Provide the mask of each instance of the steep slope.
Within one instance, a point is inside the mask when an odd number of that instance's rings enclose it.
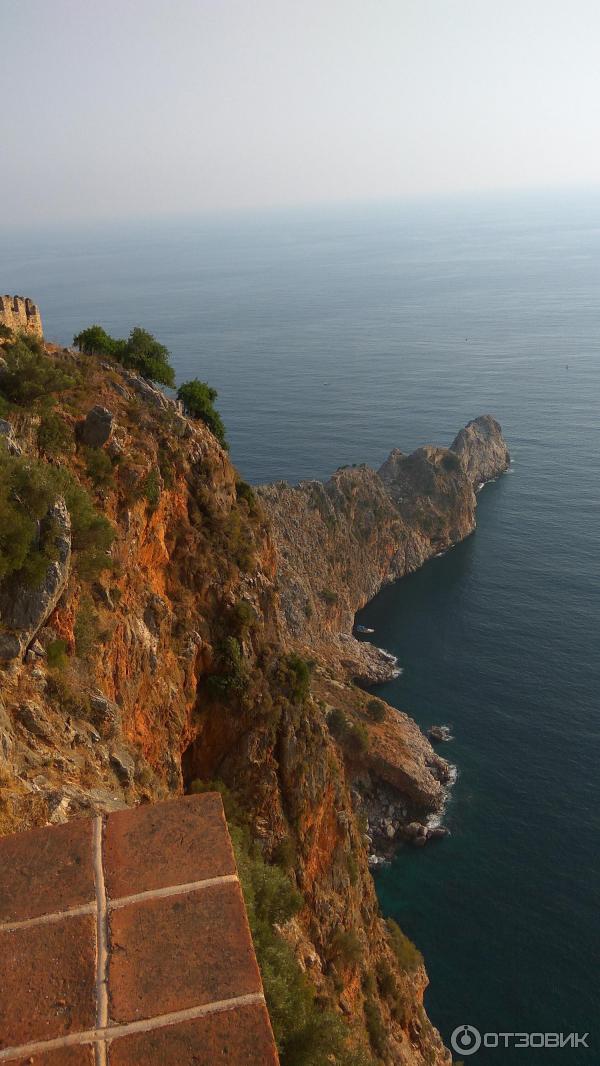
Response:
[[[117,366],[46,345],[37,369],[49,386],[4,406],[0,455],[6,495],[0,501],[19,536],[30,526],[36,532],[17,566],[7,539],[0,546],[12,569],[0,578],[0,833],[157,798],[216,781],[227,793],[232,813],[258,846],[256,862],[277,863],[301,894],[300,908],[273,935],[288,942],[317,993],[317,1008],[337,1012],[349,1034],[349,1051],[335,1053],[335,1062],[446,1063],[450,1059],[421,1007],[426,975],[419,955],[398,931],[381,920],[367,863],[368,845],[356,782],[377,778],[394,790],[411,818],[440,807],[447,768],[411,721],[390,711],[380,725],[371,724],[367,695],[346,680],[363,661],[350,636],[353,613],[381,584],[420,564],[430,553],[473,528],[474,498],[470,482],[462,470],[446,470],[444,449],[434,464],[436,493],[421,493],[425,522],[412,531],[410,515],[387,487],[388,473],[340,471],[326,487],[263,490],[259,497],[237,477],[226,453],[202,423],[188,420],[158,389]],[[261,957],[284,1063],[321,1062],[301,1050],[317,1023],[295,1030],[280,1001],[281,971],[270,940]],[[352,725],[342,738],[331,735],[331,709],[340,707]],[[322,594],[331,585],[339,600],[330,604]],[[298,649],[315,659],[312,675]],[[313,605],[314,619],[308,620],[303,595]],[[402,476],[420,478],[409,463]]]

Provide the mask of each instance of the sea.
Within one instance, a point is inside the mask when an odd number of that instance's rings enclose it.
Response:
[[[481,1033],[481,1049],[454,1058],[487,1066],[597,1066],[600,1062],[600,192],[582,190],[462,197],[433,201],[315,207],[257,213],[15,228],[0,222],[0,291],[32,296],[40,305],[47,337],[63,344],[92,322],[121,337],[142,324],[171,350],[179,382],[198,376],[216,388],[235,464],[250,483],[327,477],[338,465],[365,462],[378,467],[393,446],[407,451],[429,441],[447,445],[468,419],[491,412],[502,425],[513,459],[509,472],[480,492],[475,534],[419,572],[382,591],[358,619],[376,630],[372,640],[398,657],[402,674],[376,691],[423,726],[449,724],[454,739],[439,749],[458,769],[443,820],[452,835],[421,850],[406,847],[375,877],[382,910],[396,919],[425,955],[430,981],[425,1007],[449,1044],[454,1030],[469,1024]],[[579,1046],[538,1047],[544,1033],[580,1034]],[[527,1049],[498,1033],[534,1034]]]

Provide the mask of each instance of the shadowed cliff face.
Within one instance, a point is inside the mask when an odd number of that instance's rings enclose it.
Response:
[[[260,496],[271,523],[277,554],[282,628],[295,640],[318,649],[333,662],[337,658],[348,673],[374,681],[389,676],[390,666],[372,647],[351,637],[354,615],[387,583],[413,572],[428,559],[468,536],[475,529],[476,487],[503,472],[509,464],[509,454],[498,423],[489,416],[481,416],[459,432],[451,448],[423,446],[407,456],[395,448],[377,473],[366,466],[338,469],[327,482],[303,482],[295,488],[283,483],[261,487]]]
[[[305,904],[282,931],[319,993],[356,1031],[356,1040],[368,1046],[366,1004],[378,1014],[386,1040],[381,1060],[406,1066],[437,1066],[450,1060],[422,1008],[427,979],[421,961],[399,959],[380,915],[368,867],[363,824],[357,815],[354,782],[372,778],[394,789],[412,817],[440,807],[447,768],[412,721],[390,709],[377,726],[369,719],[367,695],[348,681],[348,674],[367,671],[361,646],[350,636],[354,612],[387,581],[402,575],[473,528],[475,500],[471,484],[481,477],[473,447],[466,441],[459,456],[444,449],[423,449],[406,459],[394,453],[379,474],[365,468],[338,471],[326,485],[273,486],[256,495],[239,481],[227,455],[203,424],[186,420],[160,392],[122,369],[48,346],[46,356],[74,376],[75,384],[58,395],[51,413],[64,423],[60,455],[48,456],[41,439],[44,412],[14,407],[7,413],[9,452],[43,468],[63,467],[113,525],[114,541],[92,575],[74,538],[69,560],[56,552],[47,569],[61,565],[60,579],[24,617],[6,601],[0,631],[16,638],[19,650],[0,666],[0,833],[180,793],[193,780],[225,782],[243,809],[262,853],[269,861],[287,844],[290,874]],[[334,707],[370,737],[365,750],[334,738],[327,720]],[[359,952],[342,959],[335,937],[343,930],[356,936]],[[308,691],[294,655],[305,651],[315,663]],[[102,411],[97,446],[84,444]],[[12,577],[11,596],[19,601],[18,577]]]

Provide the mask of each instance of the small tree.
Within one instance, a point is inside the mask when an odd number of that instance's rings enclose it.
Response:
[[[113,355],[118,354],[118,348],[125,343],[110,336],[101,326],[96,324],[89,327],[73,337],[73,344],[77,347],[79,351],[86,354],[101,355]]]
[[[378,699],[374,698],[368,701],[366,708],[370,718],[374,721],[378,723],[382,722],[386,716],[386,709],[384,703]]]
[[[155,382],[168,386],[173,386],[175,382],[174,371],[169,361],[170,354],[167,348],[159,342],[151,333],[140,327],[135,327],[131,332],[127,341],[118,356],[126,367],[134,369],[147,378]]]
[[[227,447],[225,436],[225,428],[220,415],[213,405],[218,395],[216,390],[197,378],[183,384],[178,390],[177,396],[189,416],[203,421],[208,427],[223,447]]]

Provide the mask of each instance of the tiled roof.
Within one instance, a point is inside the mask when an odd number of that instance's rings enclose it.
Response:
[[[41,1066],[210,1066],[222,1061],[231,1066],[275,1066],[278,1062],[220,795],[206,794],[136,808],[0,839],[0,1062]]]

